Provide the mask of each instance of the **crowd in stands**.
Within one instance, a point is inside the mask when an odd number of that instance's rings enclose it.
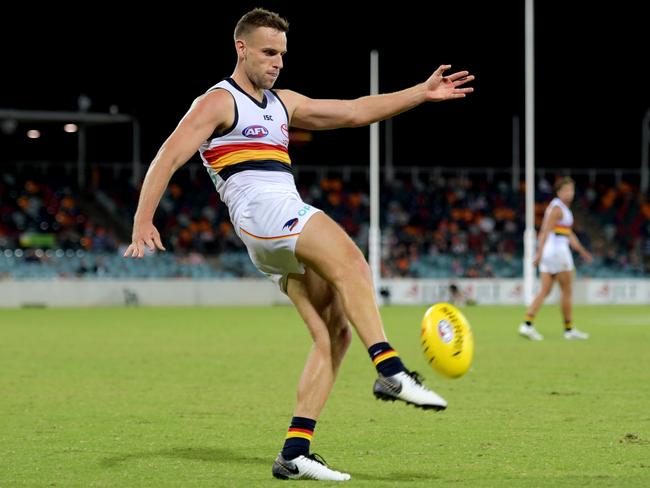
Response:
[[[92,250],[96,252],[115,252],[118,242],[115,233],[94,221],[83,210],[82,197],[72,189],[70,182],[62,181],[54,175],[49,175],[47,179],[16,176],[10,173],[4,173],[0,179],[0,249],[14,249],[23,248],[27,249],[50,248]]]
[[[639,276],[650,275],[650,199],[640,193],[637,185],[622,181],[615,185],[608,182],[598,182],[589,186],[580,194],[576,205],[583,209],[592,226],[595,230],[591,246],[596,259],[590,268],[602,268],[615,270],[622,276]]]
[[[147,257],[144,264],[122,259],[120,254],[127,242],[139,192],[125,178],[100,182],[89,192],[80,194],[69,179],[57,174],[38,175],[23,171],[19,174],[4,173],[0,180],[0,276],[19,278],[43,276],[167,277],[203,278],[218,277],[259,276],[249,259],[208,176],[202,171],[182,171],[176,174],[161,201],[155,220],[169,253]],[[399,177],[381,188],[382,272],[383,277],[449,278],[454,277],[518,277],[522,275],[524,216],[524,186],[513,190],[509,181],[482,177],[420,175],[416,177]],[[628,182],[578,181],[576,198],[573,208],[576,219],[575,231],[596,259],[589,265],[578,262],[578,275],[598,277],[617,276],[650,276],[650,204],[635,185]],[[298,188],[305,201],[323,210],[342,226],[365,252],[368,244],[369,201],[366,178],[344,178],[339,174],[314,174],[300,174]],[[552,197],[552,178],[540,178],[536,193],[536,226],[540,224],[546,204]]]

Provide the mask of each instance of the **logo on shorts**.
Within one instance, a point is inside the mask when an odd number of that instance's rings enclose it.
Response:
[[[285,223],[282,229],[284,230],[286,228],[290,231],[292,231],[297,225],[299,221],[299,219],[297,218],[293,218]]]

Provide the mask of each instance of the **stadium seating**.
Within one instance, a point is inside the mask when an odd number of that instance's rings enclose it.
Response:
[[[5,172],[0,180],[0,278],[13,279],[72,277],[115,278],[228,278],[261,275],[252,264],[207,176],[201,171],[178,172],[162,200],[155,221],[170,252],[154,254],[138,261],[125,260],[120,256],[129,240],[130,223],[137,204],[138,190],[130,185],[127,178],[114,171],[111,179],[97,181],[94,190],[81,195],[73,189],[68,179],[56,174],[34,175],[24,172],[19,173]],[[431,174],[402,174],[382,187],[382,276],[387,277],[447,278],[454,277],[518,277],[522,275],[523,187],[514,191],[508,180],[451,173],[446,176]],[[614,185],[586,178],[578,181],[574,212],[576,216],[576,232],[596,257],[591,264],[578,263],[578,275],[598,278],[648,276],[650,272],[650,206],[634,185],[621,181]],[[332,216],[365,252],[368,246],[369,197],[367,193],[367,177],[351,176],[348,168],[338,172],[301,171],[298,183],[303,198]],[[551,197],[550,182],[542,177],[538,182],[536,220],[539,226],[545,205]]]

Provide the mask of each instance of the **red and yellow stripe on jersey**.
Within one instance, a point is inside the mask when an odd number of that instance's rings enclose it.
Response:
[[[291,167],[291,161],[286,146],[251,142],[252,143],[230,144],[220,145],[205,151],[203,156],[213,170],[218,172],[225,168],[233,166],[242,163],[259,161],[272,162],[279,162]]]
[[[554,233],[557,235],[569,236],[571,232],[571,227],[569,226],[556,225],[554,228]]]
[[[296,438],[296,437],[305,439],[311,442],[313,435],[313,430],[306,429],[304,428],[290,427],[287,434],[286,439],[292,438]]]

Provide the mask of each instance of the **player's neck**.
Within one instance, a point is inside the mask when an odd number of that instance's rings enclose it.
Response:
[[[253,85],[250,79],[244,74],[236,69],[231,76],[231,77],[237,84],[240,88],[252,97],[258,100],[258,101],[262,101],[264,97],[264,90]]]

